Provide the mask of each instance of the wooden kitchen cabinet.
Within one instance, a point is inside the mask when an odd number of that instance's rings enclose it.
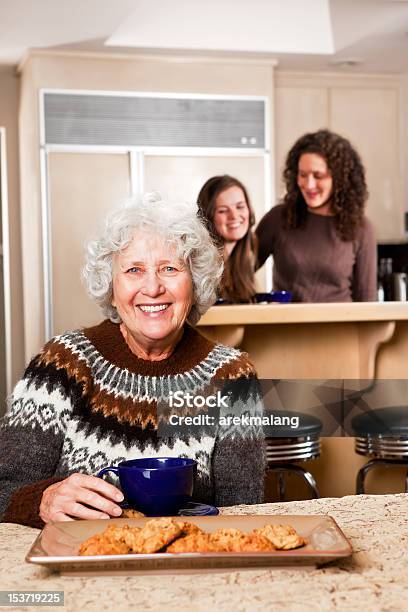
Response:
[[[377,241],[385,243],[405,240],[402,177],[401,173],[402,157],[400,114],[400,77],[368,75],[349,75],[314,73],[277,73],[276,75],[276,113],[275,120],[277,193],[282,194],[281,174],[286,154],[295,141],[304,133],[326,127],[349,138],[361,155],[366,170],[369,195],[366,214],[374,224]]]
[[[278,197],[282,196],[284,192],[282,177],[285,161],[288,152],[296,140],[304,133],[317,130],[329,126],[329,97],[327,88],[315,87],[304,87],[282,86],[276,88],[275,97],[276,123],[275,144],[275,165],[277,193]]]
[[[331,128],[345,136],[357,147],[366,169],[369,194],[367,214],[375,226],[377,241],[382,242],[390,242],[404,239],[404,225],[403,198],[401,186],[401,150],[399,120],[399,93],[397,89],[375,87],[370,89],[348,88],[332,88],[330,97],[331,115]]]

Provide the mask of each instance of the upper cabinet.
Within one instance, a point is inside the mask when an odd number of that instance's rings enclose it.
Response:
[[[401,166],[399,112],[399,93],[395,88],[362,88],[333,88],[331,92],[331,128],[347,137],[356,145],[366,169],[369,194],[367,213],[374,223],[378,241],[385,242],[404,239],[404,227],[403,200],[401,189]]]
[[[276,111],[275,118],[276,131],[275,136],[276,172],[277,196],[283,196],[282,174],[287,153],[298,138],[304,133],[318,130],[319,128],[329,126],[329,97],[327,89],[316,87],[298,87],[277,86],[275,94],[275,107]]]
[[[297,138],[306,132],[326,127],[350,139],[361,155],[366,170],[369,195],[367,215],[375,225],[377,242],[393,242],[405,240],[403,195],[401,169],[402,165],[402,140],[400,108],[400,80],[396,77],[359,75],[355,76],[295,73],[276,73],[276,106],[275,125],[277,193],[282,194],[281,176],[286,154]]]

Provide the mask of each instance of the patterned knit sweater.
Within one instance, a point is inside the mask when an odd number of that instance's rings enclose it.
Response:
[[[251,413],[259,411],[260,401],[255,373],[245,354],[236,349],[212,343],[187,325],[181,340],[170,358],[160,361],[146,361],[135,356],[124,341],[118,325],[105,321],[98,326],[57,336],[48,343],[40,354],[33,358],[11,396],[6,415],[0,425],[0,519],[42,528],[43,523],[39,516],[39,507],[43,491],[51,484],[76,472],[95,475],[102,467],[132,458],[158,456],[180,456],[194,458],[198,463],[194,494],[194,500],[219,505],[262,502],[265,460],[262,431],[254,427],[245,430],[245,435],[237,428],[225,428],[179,436],[158,436],[157,419],[157,406],[168,399],[170,391],[188,391],[193,394],[216,380],[245,383],[246,393],[232,394],[228,411],[235,413],[237,407]]]

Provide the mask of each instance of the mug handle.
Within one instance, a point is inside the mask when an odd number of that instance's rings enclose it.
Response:
[[[114,474],[118,475],[119,470],[117,467],[113,466],[108,466],[99,471],[97,475],[98,478],[102,478],[105,473],[110,472],[110,471],[116,473]]]
[[[119,471],[118,467],[112,466],[107,466],[98,472],[97,477],[103,479],[104,474],[108,472],[112,472],[118,475]],[[127,505],[126,497],[124,495],[124,499],[121,503],[117,504],[121,507],[126,507]]]

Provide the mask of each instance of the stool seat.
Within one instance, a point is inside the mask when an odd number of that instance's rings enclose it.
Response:
[[[267,424],[263,426],[264,435],[268,438],[296,438],[308,436],[316,437],[320,435],[322,428],[322,424],[320,420],[312,415],[299,412],[277,410],[275,411],[266,412],[265,416],[269,416],[271,420],[271,424]]]
[[[351,421],[351,425],[354,432],[358,437],[373,436],[408,436],[408,406],[396,406],[370,410],[354,417]]]

